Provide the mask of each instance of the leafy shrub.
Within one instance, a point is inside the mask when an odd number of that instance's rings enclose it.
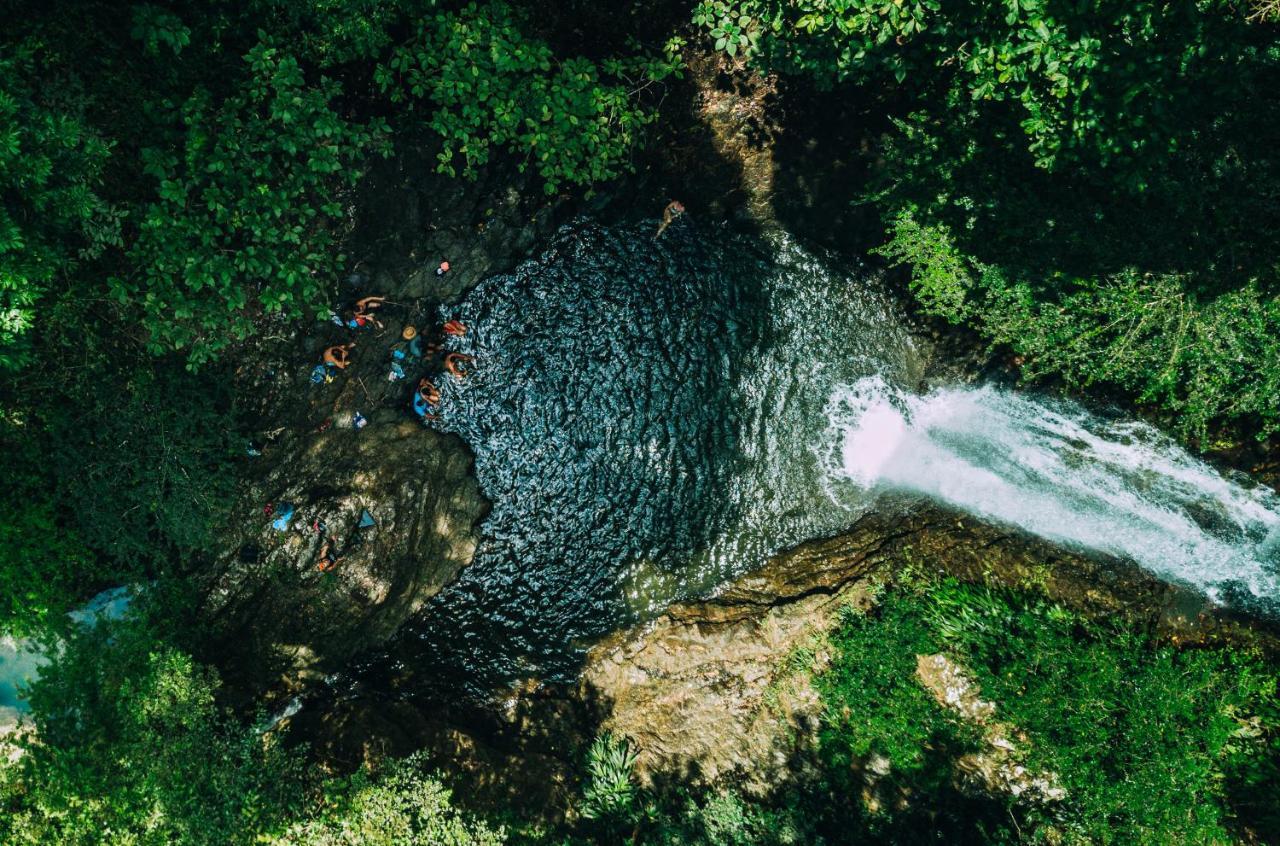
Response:
[[[143,150],[147,173],[158,181],[158,199],[143,208],[138,238],[129,253],[133,271],[111,281],[119,302],[137,312],[153,351],[186,350],[193,367],[207,361],[234,342],[247,338],[266,315],[298,318],[325,300],[325,284],[343,261],[337,250],[344,224],[343,189],[354,184],[367,153],[383,149],[384,122],[359,125],[343,119],[333,105],[342,90],[336,82],[323,78],[309,87],[298,60],[263,42],[245,56],[251,78],[241,91],[219,104],[205,91],[197,91],[182,108],[183,144],[180,154],[160,146]]]
[[[910,269],[912,290],[928,313],[943,317],[954,323],[962,321],[968,312],[968,298],[974,282],[969,260],[957,250],[946,229],[940,226],[921,226],[908,211],[898,215],[892,223],[890,240],[875,251],[887,258],[893,265],[905,265]]]
[[[1275,818],[1266,797],[1280,789],[1276,768],[1268,765],[1280,736],[1280,718],[1275,707],[1278,676],[1254,656],[1225,650],[1181,650],[1151,643],[1146,633],[1120,621],[1092,622],[1036,597],[944,582],[917,593],[891,593],[877,615],[849,618],[832,639],[840,653],[817,682],[827,708],[820,744],[837,787],[851,764],[872,753],[884,754],[892,764],[891,784],[907,784],[916,799],[905,810],[871,815],[869,830],[903,843],[950,820],[955,837],[1000,838],[1119,844],[1229,842],[1236,812],[1249,811],[1245,823],[1261,829]],[[1003,797],[1008,810],[990,809],[949,796],[950,770],[966,735],[915,681],[915,656],[945,649],[972,673],[983,698],[995,702],[997,718],[1026,733],[1024,763],[1034,771],[1053,773],[1067,797],[1060,806],[1018,805],[1014,797]],[[1022,836],[1002,826],[1012,813],[1021,821]],[[922,804],[938,816],[918,817]]]
[[[1154,402],[1175,415],[1174,424],[1183,435],[1204,438],[1211,423],[1248,418],[1260,438],[1280,431],[1280,367],[1280,301],[1251,285],[1214,296],[1198,297],[1180,277],[1146,275],[1132,271],[1080,286],[1055,303],[1037,301],[1028,285],[1012,285],[994,276],[983,320],[987,335],[1025,355],[1028,378],[1056,373],[1078,387],[1105,380],[1131,390],[1141,401]]]
[[[1059,284],[1064,295],[1047,301],[1032,284],[1010,282],[999,269],[982,266],[959,251],[945,226],[920,226],[909,212],[896,219],[890,242],[879,250],[893,262],[910,267],[913,289],[927,311],[957,323],[971,314],[988,338],[1024,356],[1024,377],[1060,376],[1076,388],[1107,382],[1132,391],[1140,401],[1155,403],[1172,414],[1174,427],[1182,436],[1203,438],[1212,424],[1243,418],[1253,420],[1259,438],[1280,431],[1280,367],[1280,301],[1251,284],[1216,295],[1197,296],[1186,278],[1171,275],[1153,276],[1130,269],[1104,278]]]
[[[266,837],[263,842],[280,846],[498,846],[506,841],[504,830],[492,828],[461,813],[452,805],[450,792],[436,779],[423,775],[424,759],[419,754],[393,763],[375,777],[363,771],[344,783],[330,782],[324,791],[333,797],[331,806],[314,819],[292,825],[282,834]]]
[[[789,805],[779,807],[748,798],[730,790],[721,790],[701,797],[687,796],[683,804],[670,811],[658,812],[653,822],[653,837],[642,841],[669,846],[820,846],[826,841],[812,829],[812,820],[806,818],[803,809]]]
[[[1144,632],[1119,624],[1095,624],[1046,603],[1013,599],[978,589],[948,584],[937,590],[937,602],[955,624],[950,640],[973,670],[985,697],[996,700],[1001,716],[1028,733],[1028,765],[1056,775],[1068,794],[1068,812],[1038,819],[1064,830],[1076,841],[1139,844],[1157,842],[1218,843],[1231,840],[1224,782],[1232,754],[1254,757],[1269,754],[1258,719],[1276,694],[1277,676],[1250,656],[1215,650],[1180,650],[1164,645],[1152,646]]]
[[[18,421],[0,419],[0,473],[6,481],[6,507],[0,511],[0,633],[25,634],[53,615],[61,613],[93,584],[106,576],[74,529],[67,524],[56,500],[51,479],[37,445]]]
[[[625,819],[633,815],[635,808],[635,790],[632,780],[636,756],[625,739],[605,733],[595,739],[588,751],[588,782],[584,793],[581,811],[583,817],[590,820],[616,820]]]
[[[232,461],[238,444],[224,389],[212,373],[194,380],[170,362],[155,366],[152,371],[101,372],[51,420],[50,463],[59,497],[83,541],[113,561],[118,578],[166,569],[210,547],[232,499],[234,480]]]
[[[15,762],[0,756],[0,841],[9,844],[170,844],[224,846],[270,842],[279,846],[497,846],[505,841],[504,832],[467,817],[452,806],[450,794],[437,779],[424,775],[420,756],[390,763],[374,776],[364,770],[348,778],[323,779],[319,770],[306,765],[298,751],[285,750],[262,723],[245,725],[217,705],[218,675],[171,644],[158,620],[171,629],[174,609],[163,604],[178,599],[159,588],[138,595],[124,618],[61,629],[62,638],[46,640],[53,662],[29,689],[33,731],[19,741],[25,754]]]
[[[915,843],[924,831],[934,831],[948,842],[975,842],[974,832],[999,832],[1004,822],[990,806],[958,795],[952,785],[954,759],[974,747],[975,731],[943,711],[916,678],[916,655],[936,653],[939,640],[921,613],[920,599],[911,596],[888,603],[873,617],[850,614],[831,641],[839,657],[814,681],[825,705],[818,746],[827,781],[819,831],[858,832],[869,841]],[[926,797],[910,800],[905,809],[897,805],[901,796]],[[864,790],[868,782],[877,785],[872,793]]]
[[[99,194],[99,183],[111,146],[84,121],[82,100],[59,93],[40,69],[41,52],[34,43],[11,44],[0,56],[0,369],[17,367],[29,358],[26,334],[36,321],[36,303],[51,283],[83,261],[98,256],[108,246],[120,244],[119,220]]]
[[[582,186],[614,177],[626,166],[628,154],[642,127],[657,117],[637,103],[634,90],[679,70],[674,56],[653,60],[608,60],[599,66],[584,58],[557,59],[546,43],[525,36],[516,8],[499,0],[421,16],[412,42],[395,50],[375,71],[375,80],[392,101],[430,109],[427,123],[443,140],[438,169],[443,173],[473,176],[499,147],[522,158],[521,168],[532,166],[543,179],[545,191],[553,195],[563,183]]]
[[[304,782],[299,760],[278,747],[271,736],[240,725],[215,704],[216,676],[164,642],[138,617],[75,629],[57,652],[55,668],[45,671],[29,692],[35,733],[24,739],[25,755],[16,762],[0,762],[0,840],[12,844],[99,844],[105,841],[141,844],[173,843],[221,845],[252,842],[255,832],[270,827],[299,803]]]
[[[1245,21],[1230,2],[1197,3],[1191,0],[1170,4],[1147,0],[1117,6],[1096,2],[1068,5],[1036,0],[1001,5],[949,4],[936,0],[901,3],[859,0],[831,4],[825,0],[702,0],[694,10],[694,20],[714,37],[717,49],[754,55],[771,67],[810,77],[822,85],[848,81],[872,83],[915,81],[915,92],[952,107],[975,102],[1013,103],[1021,109],[1020,127],[1028,148],[1043,167],[1083,157],[1107,164],[1147,151],[1160,155],[1185,127],[1178,123],[1179,110],[1190,95],[1211,96],[1214,89],[1231,87]],[[940,82],[948,88],[942,95],[933,87]]]
[[[159,56],[162,47],[168,48],[176,56],[191,42],[191,31],[179,17],[158,7],[144,4],[133,7],[133,27],[131,31],[132,37],[142,42],[147,53],[153,56]]]

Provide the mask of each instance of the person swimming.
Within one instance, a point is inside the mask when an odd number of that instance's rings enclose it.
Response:
[[[662,235],[667,228],[681,215],[685,212],[685,208],[681,202],[677,200],[671,200],[664,209],[662,219],[655,236],[655,240]]]

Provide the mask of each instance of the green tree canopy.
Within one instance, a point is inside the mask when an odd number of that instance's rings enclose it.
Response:
[[[98,256],[107,245],[120,245],[119,217],[101,197],[100,180],[111,146],[82,117],[83,101],[74,88],[62,89],[41,61],[43,52],[38,42],[0,44],[0,368],[14,368],[30,357],[28,333],[36,319],[36,305],[47,288],[73,270],[80,261]]]

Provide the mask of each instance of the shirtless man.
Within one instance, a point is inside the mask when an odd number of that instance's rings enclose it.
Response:
[[[685,207],[677,200],[673,200],[664,208],[662,220],[655,235],[655,240],[662,235],[665,230],[673,223],[675,219],[685,212]]]
[[[438,419],[436,412],[441,398],[439,391],[429,379],[423,377],[418,384],[418,388],[414,395],[412,403],[412,409],[415,415],[423,421]]]
[[[470,365],[474,360],[474,356],[456,352],[450,352],[445,356],[443,364],[447,372],[455,378],[460,380],[465,378],[470,371],[462,365]]]
[[[351,319],[346,322],[350,328],[362,328],[367,323],[372,323],[380,329],[385,327],[371,312],[381,307],[387,299],[381,296],[369,296],[356,301]]]
[[[349,363],[349,350],[355,346],[354,341],[346,344],[333,346],[326,349],[323,354],[323,360],[325,364],[341,369],[345,369]]]

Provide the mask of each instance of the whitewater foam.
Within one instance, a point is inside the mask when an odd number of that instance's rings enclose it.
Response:
[[[942,389],[924,396],[909,396],[875,376],[836,389],[825,410],[831,428],[824,460],[829,477],[853,487],[862,501],[868,492],[893,491],[920,495],[1074,548],[1128,558],[1157,575],[1195,587],[1216,600],[1245,591],[1254,598],[1273,602],[1280,597],[1280,497],[1266,486],[1239,484],[1194,457],[1156,429],[1137,421],[1106,419],[1070,402],[1040,399],[991,387]]]

